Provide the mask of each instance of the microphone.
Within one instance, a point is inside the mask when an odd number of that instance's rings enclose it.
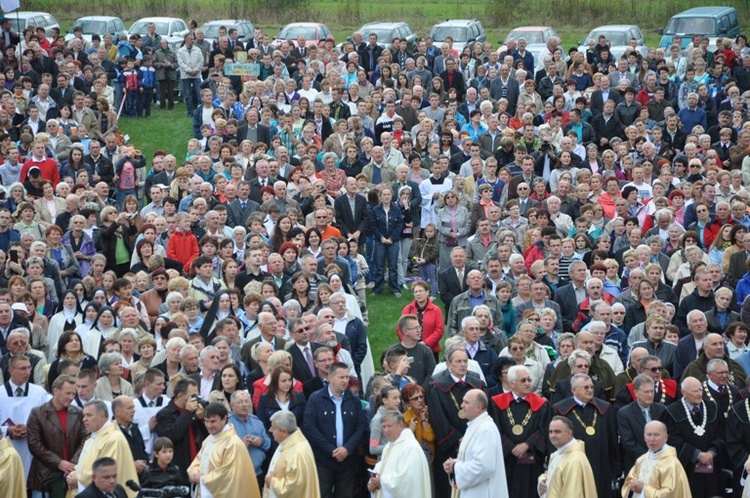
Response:
[[[129,480],[125,483],[127,487],[134,491],[138,492],[142,491],[139,485],[135,481],[131,479],[132,480]]]

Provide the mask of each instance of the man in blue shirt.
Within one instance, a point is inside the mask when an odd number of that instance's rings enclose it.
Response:
[[[303,431],[312,447],[318,469],[321,498],[349,498],[354,495],[356,481],[357,461],[356,450],[365,437],[368,429],[365,415],[360,401],[349,389],[349,369],[344,363],[334,362],[329,371],[329,383],[327,388],[321,389],[313,393],[307,403],[304,416]]]
[[[232,393],[230,403],[233,412],[229,415],[228,421],[234,428],[237,434],[243,441],[246,445],[254,467],[256,476],[261,476],[262,472],[262,465],[271,446],[271,440],[264,427],[262,422],[257,416],[250,414],[251,402],[250,394],[244,390],[239,390]]]
[[[698,107],[699,98],[696,93],[690,93],[687,98],[687,106],[678,112],[678,118],[682,121],[683,129],[689,132],[697,125],[700,125],[705,131],[707,128],[707,120],[705,111],[702,108]]]

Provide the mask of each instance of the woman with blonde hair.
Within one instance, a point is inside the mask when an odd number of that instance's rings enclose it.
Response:
[[[277,366],[283,366],[292,369],[293,359],[290,353],[284,350],[276,351],[268,357],[267,367],[267,373],[265,377],[259,379],[253,383],[253,409],[257,411],[261,395],[267,392],[271,379],[272,374]],[[302,383],[298,380],[292,378],[293,384],[293,390],[302,393],[303,389]]]

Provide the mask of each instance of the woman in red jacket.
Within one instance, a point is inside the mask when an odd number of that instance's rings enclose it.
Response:
[[[178,225],[173,234],[169,239],[167,246],[167,257],[178,261],[183,264],[185,273],[189,274],[191,263],[200,253],[196,236],[191,232],[190,227],[191,224],[189,214],[181,212],[175,216]]]
[[[429,285],[423,281],[417,281],[413,283],[412,288],[415,300],[407,305],[403,308],[402,315],[410,314],[417,316],[419,322],[422,328],[422,341],[432,350],[437,362],[438,355],[441,350],[439,342],[443,336],[445,328],[443,314],[441,308],[433,303],[430,298],[430,294]],[[397,330],[398,337],[402,340],[402,333]]]

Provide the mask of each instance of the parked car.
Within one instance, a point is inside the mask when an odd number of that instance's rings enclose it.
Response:
[[[111,34],[116,45],[118,39],[121,34],[126,34],[127,30],[119,17],[105,16],[87,16],[76,19],[69,32],[65,37],[66,42],[70,40],[74,37],[73,31],[78,27],[82,28],[82,38],[90,43],[93,33],[102,36],[105,34]]]
[[[375,33],[378,38],[378,45],[384,48],[389,48],[394,38],[407,38],[407,50],[411,52],[415,49],[418,37],[412,28],[406,22],[373,22],[364,25],[358,30],[363,36],[366,43],[368,38],[371,33]]]
[[[220,19],[207,22],[200,28],[204,31],[206,40],[212,43],[218,38],[219,28],[223,26],[229,30],[231,27],[237,29],[238,35],[238,40],[244,43],[245,39],[252,39],[254,32],[254,26],[251,21],[247,20],[227,19]]]
[[[430,36],[437,46],[439,47],[448,36],[452,37],[453,41],[453,48],[460,53],[466,45],[479,41],[483,42],[486,41],[486,33],[480,21],[476,19],[465,19],[463,20],[448,20],[435,24],[430,32]]]
[[[299,22],[286,25],[274,39],[274,45],[279,46],[282,41],[296,42],[298,35],[304,35],[306,40],[306,46],[316,45],[323,46],[326,39],[333,36],[330,30],[323,23],[305,22]]]
[[[526,50],[534,55],[534,60],[535,70],[542,67],[539,55],[547,46],[549,39],[555,37],[561,40],[561,38],[552,27],[546,26],[527,26],[523,27],[517,27],[510,31],[501,45],[497,50],[498,55],[507,50],[507,44],[510,39],[517,41],[522,38],[526,39],[527,45]]]
[[[692,35],[701,35],[709,37],[709,46],[714,48],[717,37],[735,37],[740,34],[740,21],[736,9],[732,7],[722,7],[709,6],[693,8],[677,14],[670,19],[665,29],[658,31],[662,36],[659,47],[667,47],[672,45],[672,41],[675,36],[681,36],[681,46],[684,50],[691,42]]]
[[[182,44],[185,36],[189,31],[188,27],[183,19],[171,17],[146,17],[134,22],[128,31],[128,35],[136,34],[145,35],[147,32],[147,27],[149,23],[154,23],[155,27],[155,32],[167,40],[170,47],[176,51]]]
[[[610,53],[615,59],[619,59],[625,52],[630,44],[630,40],[635,39],[637,43],[636,50],[644,57],[648,56],[648,51],[643,34],[638,26],[634,25],[605,25],[593,29],[584,40],[580,42],[578,50],[585,53],[589,47],[589,41],[592,40],[596,43],[599,37],[603,35],[610,43]]]
[[[4,13],[5,17],[11,21],[12,30],[17,32],[22,35],[25,28],[29,26],[41,26],[45,28],[47,37],[50,38],[50,31],[52,28],[56,28],[60,29],[60,26],[56,19],[49,13],[36,11],[19,11],[15,12]]]

